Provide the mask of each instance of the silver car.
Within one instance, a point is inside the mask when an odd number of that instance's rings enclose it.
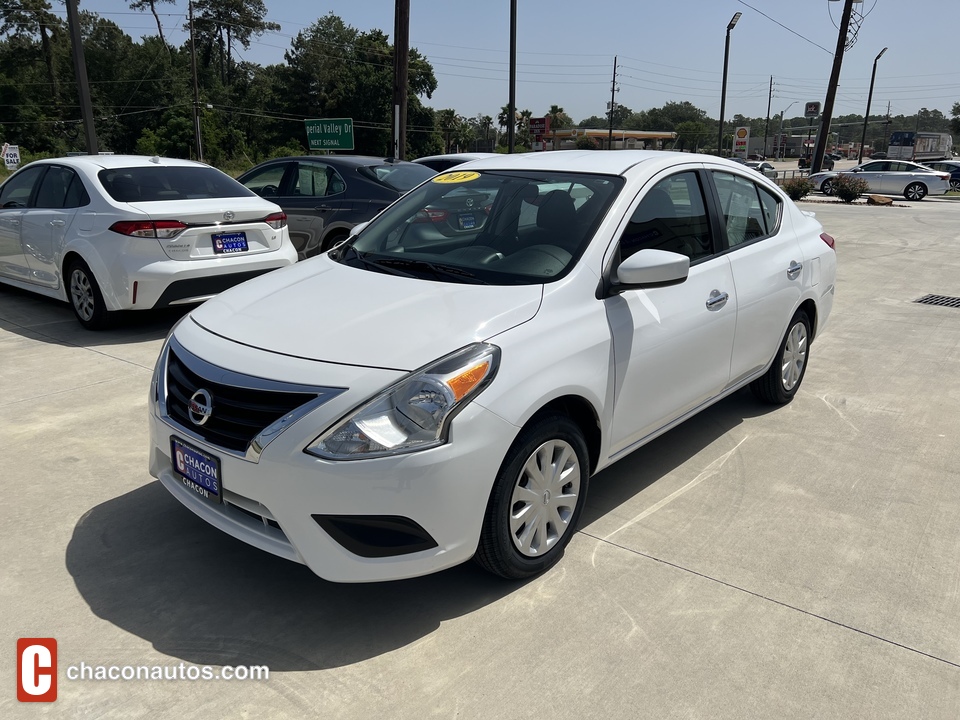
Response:
[[[867,181],[869,193],[888,195],[900,195],[909,200],[921,200],[928,195],[944,195],[950,188],[950,175],[915,163],[896,160],[872,160],[844,172],[822,172],[811,175],[808,179],[816,189],[827,195],[834,195],[834,180],[840,175],[859,178]]]

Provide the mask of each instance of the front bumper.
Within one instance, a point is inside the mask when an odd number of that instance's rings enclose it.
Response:
[[[503,459],[518,429],[474,401],[453,420],[448,444],[420,452],[368,460],[328,461],[304,452],[304,448],[346,412],[373,393],[348,390],[299,419],[273,438],[254,460],[203,441],[168,417],[164,417],[153,393],[150,399],[149,427],[151,440],[149,470],[175,498],[204,520],[244,542],[287,559],[305,564],[320,577],[335,582],[383,581],[424,575],[462,563],[474,555],[491,489]],[[171,459],[170,436],[177,437],[219,459],[223,503],[215,504],[199,495],[174,470]],[[390,519],[392,532],[401,521],[421,530],[432,541],[377,553],[341,533],[329,519]],[[314,373],[325,364],[309,363]]]

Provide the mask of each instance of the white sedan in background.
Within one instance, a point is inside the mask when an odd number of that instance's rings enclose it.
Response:
[[[221,291],[256,276],[296,262],[298,256],[289,239],[286,216],[273,202],[262,199],[216,168],[191,161],[139,156],[106,155],[59,158],[29,163],[0,185],[0,282],[69,302],[82,326],[92,330],[108,326],[113,311],[149,309],[202,302]]]
[[[748,385],[762,401],[781,404],[794,398],[833,304],[836,272],[834,242],[810,213],[801,212],[773,182],[743,165],[699,154],[642,151],[567,151],[498,156],[442,173],[415,188],[325,255],[246,283],[196,308],[175,327],[161,351],[149,392],[150,472],[186,507],[217,528],[258,548],[306,565],[322,578],[343,582],[387,580],[427,574],[475,558],[482,567],[508,578],[525,578],[556,564],[575,530],[593,475],[718,400]],[[310,308],[324,309],[313,325],[303,319]]]
[[[841,175],[866,180],[870,193],[902,196],[909,200],[921,200],[928,195],[944,195],[950,188],[950,174],[934,170],[919,164],[900,160],[873,160],[850,169],[839,172],[823,172],[810,175],[807,180],[814,185],[814,189],[828,195],[834,195],[834,180]]]

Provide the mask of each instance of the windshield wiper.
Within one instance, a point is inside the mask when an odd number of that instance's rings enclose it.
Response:
[[[387,264],[369,259],[352,245],[348,245],[342,250],[339,257],[346,260],[348,253],[364,267],[399,276],[414,278],[418,276]]]
[[[406,265],[412,269],[425,270],[432,273],[438,277],[445,277],[471,284],[480,284],[489,285],[490,283],[479,278],[474,274],[460,267],[436,263],[422,259],[404,258],[390,258],[385,261],[379,261],[384,265],[388,264],[392,266],[398,264]]]

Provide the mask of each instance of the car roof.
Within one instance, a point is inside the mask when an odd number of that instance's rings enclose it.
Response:
[[[268,163],[296,161],[318,161],[343,166],[360,167],[364,166],[388,164],[403,164],[409,162],[394,158],[360,155],[302,155],[298,156],[288,156],[269,159],[257,165],[264,165]]]
[[[577,172],[622,175],[638,165],[646,163],[655,164],[706,162],[733,164],[728,160],[708,155],[668,151],[638,150],[599,151],[591,150],[557,150],[514,154],[498,154],[494,157],[473,161],[470,166],[472,170],[483,170],[487,169]]]
[[[136,167],[177,166],[200,167],[211,167],[205,164],[190,160],[153,156],[131,155],[78,155],[55,158],[48,158],[36,161],[37,163],[66,165],[77,168],[85,168],[94,172],[105,169]]]
[[[449,160],[460,160],[464,162],[493,157],[503,154],[482,152],[475,153],[452,153],[428,156],[417,158],[411,161],[419,164],[426,161]]]

